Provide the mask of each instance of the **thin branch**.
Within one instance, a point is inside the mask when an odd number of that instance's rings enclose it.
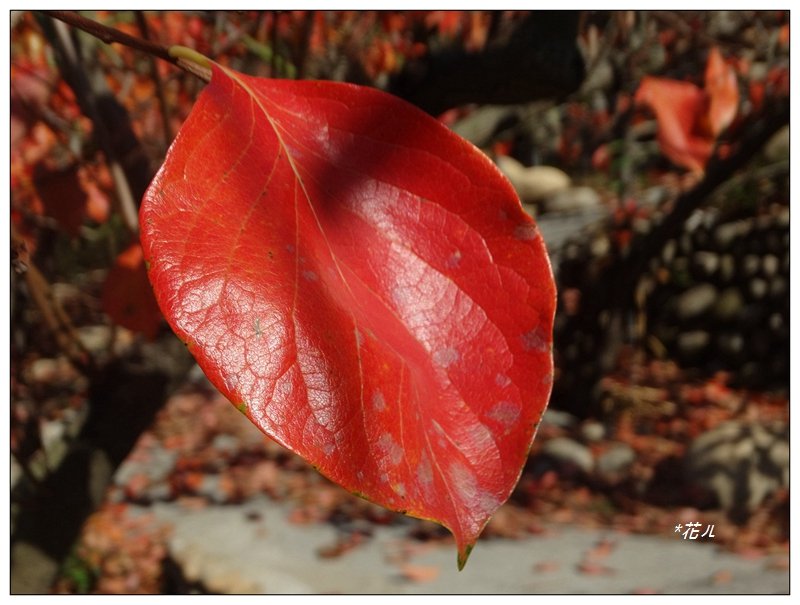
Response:
[[[52,290],[46,279],[27,254],[27,247],[23,239],[19,237],[12,223],[11,232],[12,266],[14,270],[22,276],[31,299],[40,313],[45,324],[53,335],[57,344],[72,365],[79,371],[87,376],[92,376],[96,369],[96,365],[93,357],[80,340],[67,314],[52,294]]]
[[[154,81],[161,110],[162,126],[163,126],[165,141],[165,148],[169,146],[174,137],[172,131],[170,123],[168,107],[164,90],[163,82],[159,73],[157,64],[153,55],[148,55],[148,60],[150,64],[150,70]],[[149,42],[150,34],[148,25],[143,12],[138,9],[135,13],[137,23],[144,39]]]
[[[177,59],[171,56],[168,48],[148,40],[134,37],[113,28],[108,27],[98,22],[84,17],[74,11],[42,11],[47,15],[88,33],[93,36],[108,44],[117,43],[136,49],[180,67]]]
[[[132,234],[138,234],[138,211],[127,177],[119,162],[112,143],[111,135],[102,118],[98,108],[96,96],[78,57],[78,51],[67,27],[64,22],[55,23],[55,32],[61,53],[67,72],[72,77],[68,80],[72,84],[84,112],[92,121],[97,139],[106,157],[114,181],[120,213],[126,226]]]
[[[308,69],[308,56],[311,38],[314,30],[315,14],[314,10],[307,10],[304,16],[300,38],[300,40],[295,59],[295,63],[297,67],[296,79],[304,79]]]
[[[181,57],[177,57],[170,53],[170,48],[145,39],[135,37],[82,16],[74,11],[42,11],[43,14],[86,32],[107,44],[118,43],[143,52],[168,62],[206,81],[210,81],[210,70],[204,69]]]

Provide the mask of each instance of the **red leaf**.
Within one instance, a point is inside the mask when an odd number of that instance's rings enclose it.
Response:
[[[705,114],[706,104],[706,97],[702,90],[693,84],[675,80],[646,76],[642,81],[636,95],[636,103],[649,105],[655,113],[658,124],[658,139],[663,151],[671,161],[697,172],[702,171],[713,150],[713,140],[705,135],[699,134],[694,130],[698,119]]]
[[[725,62],[718,48],[715,47],[711,49],[708,59],[705,76],[705,89],[709,97],[708,116],[708,121],[711,134],[715,137],[719,136],[731,123],[737,115],[739,100],[739,90],[735,70]]]
[[[507,499],[518,479],[551,389],[555,288],[543,241],[506,179],[484,155],[419,109],[380,91],[340,83],[259,79],[213,65],[213,76],[171,148],[141,207],[142,239],[155,293],[167,320],[188,346],[212,382],[266,434],[296,452],[345,488],[389,508],[442,523],[455,534],[461,566],[492,513]]]
[[[103,311],[116,323],[136,332],[140,332],[151,341],[156,338],[161,321],[161,314],[148,282],[142,250],[140,243],[134,243],[118,256],[105,281],[101,299]]]
[[[86,193],[81,186],[77,166],[73,165],[61,170],[50,170],[42,164],[38,164],[34,170],[34,184],[37,192],[43,204],[45,214],[55,219],[61,228],[72,237],[78,237],[84,219],[87,199]]]
[[[695,172],[702,172],[712,153],[715,140],[732,122],[738,112],[739,94],[735,70],[726,62],[715,46],[710,52],[706,66],[704,91],[691,83],[663,78],[644,77],[635,96],[637,103],[649,105],[656,114],[659,129],[658,138],[663,151],[672,161]]]

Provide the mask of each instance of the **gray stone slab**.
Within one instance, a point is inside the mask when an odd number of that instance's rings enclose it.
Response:
[[[478,542],[464,571],[458,573],[453,545],[433,544],[406,559],[407,564],[435,572],[429,581],[411,581],[396,560],[409,543],[403,527],[376,527],[373,536],[357,547],[335,558],[320,558],[317,551],[337,542],[337,529],[327,524],[294,525],[287,521],[288,508],[265,498],[234,506],[212,506],[192,512],[171,504],[158,504],[150,509],[158,520],[174,525],[170,553],[182,566],[189,579],[199,580],[214,590],[237,593],[310,594],[324,593],[365,594],[626,594],[641,592],[680,594],[789,594],[789,572],[769,568],[766,560],[748,560],[721,551],[711,543],[683,540],[678,533],[672,536],[629,535],[606,530],[553,527],[542,535],[519,540],[493,539]],[[613,542],[609,555],[598,562],[600,573],[589,573],[581,569],[589,552],[602,540]]]

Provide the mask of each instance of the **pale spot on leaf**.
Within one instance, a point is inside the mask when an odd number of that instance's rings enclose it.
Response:
[[[460,355],[458,351],[450,346],[449,347],[435,351],[433,355],[433,360],[436,365],[446,368],[456,362],[460,359]]]
[[[385,433],[378,439],[378,446],[386,457],[388,458],[392,465],[397,466],[401,461],[403,457],[403,450],[389,433]]]
[[[462,258],[462,254],[460,250],[456,250],[449,256],[445,264],[447,269],[452,269],[457,268],[460,264]]]
[[[514,237],[519,240],[524,241],[531,241],[537,239],[539,236],[539,231],[536,225],[531,223],[524,223],[517,226],[514,231]]]
[[[537,327],[523,334],[521,337],[523,348],[527,351],[532,351],[544,353],[549,351],[549,345],[547,340],[542,332],[541,327],[537,325]]]
[[[460,494],[466,504],[476,512],[486,514],[493,512],[499,506],[500,502],[496,497],[479,487],[476,475],[468,467],[461,463],[456,462],[449,466],[447,473],[451,483],[452,488]]]
[[[384,397],[381,392],[377,391],[372,396],[372,402],[373,408],[377,411],[384,411],[386,408],[386,402]]]
[[[512,383],[511,379],[507,376],[503,374],[498,373],[495,377],[495,384],[500,387],[503,388],[510,386]]]
[[[521,411],[520,407],[509,401],[503,400],[495,404],[488,412],[487,417],[498,422],[506,428],[511,428],[518,419],[520,417]]]
[[[416,475],[419,482],[423,487],[427,487],[432,483],[433,475],[431,462],[425,454],[417,467]]]

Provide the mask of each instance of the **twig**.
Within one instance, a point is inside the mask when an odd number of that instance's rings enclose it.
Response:
[[[115,186],[120,213],[127,228],[134,234],[138,234],[138,210],[127,177],[119,162],[111,141],[111,136],[100,114],[94,92],[79,59],[77,49],[64,22],[57,22],[55,26],[56,42],[58,43],[62,61],[65,65],[70,80],[85,114],[92,119],[95,135],[106,157]]]
[[[86,376],[92,376],[96,366],[95,362],[91,354],[84,346],[80,340],[67,314],[52,294],[52,290],[47,280],[28,256],[26,244],[22,238],[18,236],[12,223],[11,234],[12,266],[23,278],[30,296],[35,305],[41,314],[44,322],[53,335],[59,347],[73,366]]]
[[[161,78],[153,55],[148,54],[148,60],[150,64],[150,69],[155,85],[161,111],[162,124],[165,140],[165,148],[169,146],[174,137],[172,131],[169,118],[169,112],[164,91],[163,82]],[[137,23],[143,37],[148,42],[151,35],[143,11],[137,10],[135,13]]]
[[[206,81],[210,81],[210,71],[201,69],[182,58],[170,55],[170,48],[145,39],[134,37],[84,17],[73,11],[41,11],[46,15],[86,32],[108,44],[118,43],[143,52],[168,62]]]
[[[168,48],[148,40],[134,37],[113,28],[108,27],[90,19],[84,17],[73,11],[42,11],[47,15],[86,32],[108,44],[117,43],[139,50],[178,66],[178,60],[171,56]]]
[[[307,10],[304,16],[299,44],[297,48],[296,56],[294,61],[297,68],[296,79],[303,79],[307,72],[308,64],[308,56],[310,48],[310,42],[314,30],[315,14],[314,10]]]

